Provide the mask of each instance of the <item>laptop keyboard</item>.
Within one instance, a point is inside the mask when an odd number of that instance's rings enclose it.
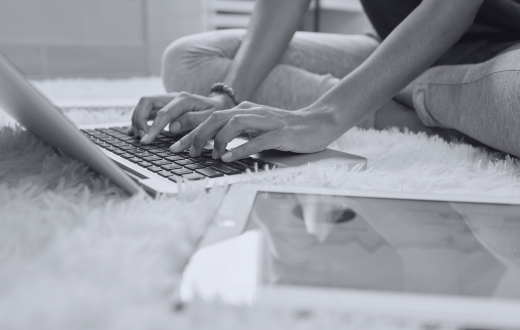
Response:
[[[212,159],[210,151],[206,150],[198,157],[190,157],[188,152],[172,153],[169,149],[172,144],[179,140],[183,136],[164,131],[149,145],[143,145],[138,141],[141,139],[125,134],[127,127],[113,127],[97,129],[81,129],[85,134],[97,145],[137,165],[172,181],[176,182],[183,178],[187,180],[198,180],[206,178],[213,178],[244,173],[249,169],[254,172],[277,167],[270,163],[249,157],[235,162],[228,163]]]

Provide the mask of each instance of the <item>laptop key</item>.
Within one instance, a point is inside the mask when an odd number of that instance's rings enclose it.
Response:
[[[142,159],[138,157],[133,157],[129,159],[128,160],[134,163],[138,163],[142,161]]]
[[[164,158],[167,160],[174,161],[183,160],[184,158],[184,157],[177,155],[173,155],[175,156],[169,156]]]
[[[136,150],[137,148],[136,146],[128,145],[124,144],[126,145],[118,145],[117,147],[123,150]]]
[[[206,159],[208,158],[202,157],[198,156],[200,157],[189,157],[186,159],[192,160],[194,162],[200,163],[208,160]]]
[[[134,150],[130,150],[129,153],[131,153],[135,155],[138,155],[142,157],[148,156],[152,156],[154,155],[144,150],[140,149],[136,149]]]
[[[174,182],[178,182],[183,179],[182,178],[182,177],[175,175],[168,177],[169,180]]]
[[[144,161],[140,161],[142,162],[136,163],[140,166],[146,168],[152,166],[153,164],[149,162]]]
[[[224,173],[224,174],[229,175],[233,175],[240,174],[243,172],[231,166],[224,164],[219,164],[217,165],[213,165],[212,168]]]
[[[127,154],[126,153],[126,152],[122,150],[118,149],[117,150],[113,150],[112,152],[117,155]]]
[[[157,166],[161,166],[164,165],[171,164],[171,162],[166,160],[159,160],[155,161],[151,161],[153,162],[151,163]]]
[[[201,162],[201,164],[208,166],[212,166],[214,165],[221,164],[221,163],[215,160],[209,160],[205,159],[207,160]]]
[[[164,151],[160,153],[156,153],[157,156],[162,157],[167,157],[171,155],[172,154],[168,152],[164,152]]]
[[[183,168],[180,168],[182,169],[171,170],[173,171],[170,171],[176,175],[182,176],[182,175],[194,173],[192,172],[194,171]]]
[[[238,160],[243,163],[245,163],[249,165],[253,165],[253,163],[259,161],[256,159],[254,159],[250,157],[245,158]]]
[[[129,142],[130,141],[134,141],[134,138],[129,136],[119,136],[118,134],[117,139],[119,139],[120,140]]]
[[[192,173],[190,174],[185,175],[181,176],[185,179],[190,180],[200,180],[205,178],[206,177],[198,173]]]
[[[202,168],[204,169],[199,169],[195,171],[200,174],[201,174],[210,178],[213,178],[223,176],[223,173],[211,168]]]
[[[160,167],[156,166],[151,166],[147,168],[149,170],[153,172],[158,172],[163,170]]]
[[[128,126],[125,126],[121,127],[110,127],[110,129],[121,132],[126,132],[126,131],[128,128]]]
[[[164,177],[169,177],[174,175],[174,174],[168,171],[162,170],[163,171],[159,171],[158,174]]]
[[[187,165],[194,164],[196,163],[192,161],[187,159],[183,159],[183,160],[174,161],[176,164],[184,166]]]
[[[174,164],[170,164],[172,163],[165,165],[161,165],[160,167],[166,170],[172,171],[171,170],[181,169],[182,167],[182,166]]]
[[[172,144],[164,142],[159,143],[161,144],[157,144],[158,147],[162,149],[168,149],[170,148]]]
[[[207,167],[201,164],[189,164],[184,167],[192,170],[195,170]]]
[[[182,135],[177,134],[169,132],[170,131],[164,131],[160,133],[159,136],[162,136],[174,138],[178,138],[178,139],[182,138]]]
[[[142,157],[144,160],[152,162],[150,161],[153,161],[161,160],[161,158],[156,156],[155,156],[150,156],[146,157]]]
[[[119,155],[119,156],[126,159],[131,159],[129,158],[135,157],[133,155],[128,153],[126,153]]]
[[[240,162],[241,161],[234,161],[236,162],[225,163],[228,164],[230,166],[234,167],[239,170],[244,171],[245,171],[249,168],[248,164]]]

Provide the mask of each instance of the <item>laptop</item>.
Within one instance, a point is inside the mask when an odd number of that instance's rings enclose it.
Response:
[[[300,154],[271,150],[256,154],[231,164],[211,159],[211,147],[199,157],[189,157],[187,152],[172,154],[168,148],[183,136],[164,131],[150,145],[141,145],[138,139],[124,134],[130,122],[100,124],[77,127],[66,117],[60,109],[39,92],[26,80],[21,72],[10,62],[6,56],[0,53],[0,107],[28,130],[44,141],[73,158],[82,161],[95,171],[105,176],[131,195],[137,193],[140,186],[153,195],[158,193],[175,194],[185,181],[201,181],[209,188],[218,182],[234,183],[246,181],[251,178],[249,172],[266,171],[274,175],[283,168],[303,166],[310,162],[333,166],[338,164],[349,168],[355,166],[366,167],[367,162],[366,158],[330,149],[311,154]],[[245,142],[235,138],[228,147],[233,147]]]

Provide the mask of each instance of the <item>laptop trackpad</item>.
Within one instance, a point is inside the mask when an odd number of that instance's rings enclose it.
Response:
[[[305,165],[310,162],[316,162],[321,165],[331,166],[336,165],[347,165],[350,167],[361,164],[364,169],[367,163],[366,158],[330,149],[326,149],[322,151],[314,153],[297,153],[274,150],[267,150],[254,155],[263,160],[277,165],[283,167],[292,167]]]
[[[363,157],[358,156],[343,152],[330,149],[328,148],[322,151],[314,153],[297,153],[274,150],[267,150],[253,155],[254,158],[259,158],[263,160],[277,165],[280,167],[292,167],[305,165],[311,162],[317,162],[321,165],[331,166],[336,165],[347,165],[350,167],[360,164],[366,169],[367,159]],[[227,149],[232,149],[247,142],[249,140],[243,137],[236,138],[228,144]]]

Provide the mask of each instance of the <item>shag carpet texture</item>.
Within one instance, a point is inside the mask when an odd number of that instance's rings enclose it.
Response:
[[[0,329],[254,329],[321,328],[369,329],[375,327],[346,318],[315,315],[303,320],[295,314],[285,314],[263,308],[233,307],[197,302],[180,312],[172,310],[170,296],[179,283],[183,267],[193,251],[193,247],[217,208],[223,196],[223,187],[207,193],[196,187],[188,189],[176,198],[152,198],[143,193],[128,199],[121,190],[80,163],[63,155],[15,125],[4,113],[0,113],[0,243]],[[365,130],[354,128],[334,143],[330,147],[367,157],[369,161],[367,170],[323,170],[310,164],[302,171],[273,179],[254,174],[254,181],[272,184],[374,190],[505,196],[520,196],[520,167],[517,160],[499,153],[420,134],[403,133],[393,129],[383,131]],[[164,93],[159,77],[120,80],[66,79],[33,82],[52,100],[81,99],[138,98],[142,95]],[[131,112],[112,109],[100,111],[71,110],[65,113],[77,124],[127,120]],[[399,327],[387,323],[383,328],[406,328],[402,322]]]

